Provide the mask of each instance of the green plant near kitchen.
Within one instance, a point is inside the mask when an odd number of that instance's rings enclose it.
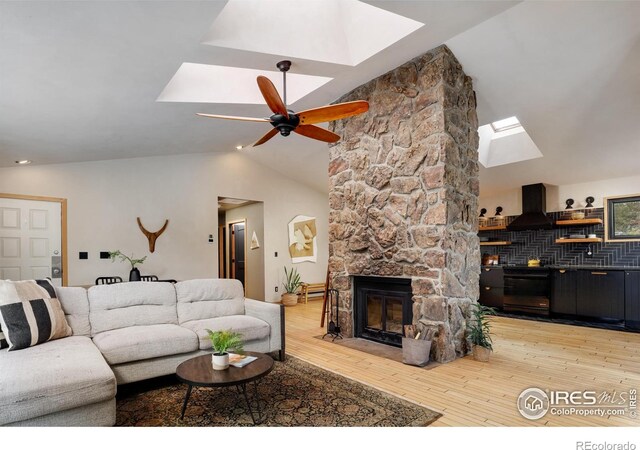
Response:
[[[237,353],[243,353],[243,343],[241,334],[230,330],[214,331],[207,329],[207,332],[212,345],[215,355],[222,355],[226,354],[231,350]]]
[[[134,259],[133,255],[130,257],[126,255],[119,250],[113,252],[109,252],[109,255],[114,263],[117,257],[123,262],[127,261],[131,264],[131,268],[134,269],[138,264],[142,264],[146,260],[147,256],[138,259]]]
[[[490,353],[493,350],[491,332],[491,326],[489,316],[494,315],[497,311],[493,308],[479,304],[473,304],[471,313],[472,315],[468,322],[467,327],[469,338],[473,346],[473,350],[474,358],[480,361],[488,361]]]

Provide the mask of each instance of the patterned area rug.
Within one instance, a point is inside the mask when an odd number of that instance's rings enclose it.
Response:
[[[289,356],[285,363],[276,362],[274,370],[259,382],[258,387],[262,410],[266,417],[263,426],[426,426],[436,420],[441,414],[332,373]],[[254,426],[243,398],[234,387],[214,389],[204,388],[194,388],[183,421],[178,418],[187,387],[182,384],[173,384],[144,392],[120,393],[117,400],[117,426]]]

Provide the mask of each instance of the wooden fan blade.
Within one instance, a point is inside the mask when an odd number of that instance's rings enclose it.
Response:
[[[219,115],[211,114],[200,113],[196,113],[196,115],[204,117],[221,119],[234,120],[246,121],[257,122],[270,122],[269,119],[234,116]]]
[[[313,125],[300,125],[294,129],[294,132],[310,138],[330,143],[336,142],[340,140],[340,136],[332,132],[317,126]]]
[[[366,112],[369,108],[368,102],[364,101],[353,101],[311,109],[297,113],[300,119],[300,124],[306,125],[337,120]]]
[[[273,128],[261,138],[252,145],[254,147],[263,144],[269,140],[277,134],[278,134],[278,130],[275,128]]]
[[[288,112],[285,105],[273,83],[267,78],[263,76],[258,76],[257,81],[259,88],[267,104],[271,110],[275,113],[280,114],[288,118]]]

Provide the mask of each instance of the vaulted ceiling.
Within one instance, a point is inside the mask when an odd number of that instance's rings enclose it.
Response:
[[[366,3],[426,24],[355,66],[288,56],[275,38],[270,50],[256,51],[202,44],[227,2],[221,1],[113,2],[109,1],[69,2],[0,2],[0,166],[12,166],[17,159],[32,159],[35,165],[198,152],[232,152],[238,144],[249,144],[264,133],[264,124],[207,120],[195,116],[196,112],[256,116],[269,115],[266,106],[252,104],[157,102],[157,98],[184,62],[274,71],[274,63],[287,56],[293,61],[292,72],[333,78],[290,106],[296,110],[327,104],[361,84],[444,42],[450,47],[474,81],[481,125],[516,114],[544,156],[533,160],[481,170],[481,189],[487,193],[535,182],[559,184],[638,174],[640,161],[635,155],[640,143],[640,83],[640,2],[510,2],[370,1]],[[327,191],[327,146],[295,135],[275,138],[261,147],[243,150],[249,157],[320,190]],[[285,27],[274,10],[273,27]],[[222,81],[211,89],[230,89]],[[307,16],[300,21],[314,21]]]

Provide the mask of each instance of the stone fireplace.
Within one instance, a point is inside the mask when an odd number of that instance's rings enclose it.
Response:
[[[370,300],[365,319],[392,338],[400,322],[408,320],[424,333],[428,327],[437,331],[432,348],[432,359],[444,363],[466,354],[470,349],[465,332],[470,304],[478,300],[480,255],[477,233],[478,174],[476,102],[471,80],[448,48],[441,46],[357,88],[338,101],[369,100],[369,113],[335,122],[332,129],[343,138],[330,149],[330,194],[329,265],[332,287],[340,292],[340,325],[347,337],[360,333],[362,326],[362,304],[355,301],[356,288],[364,282],[389,281],[406,287],[411,313],[398,320],[402,307],[392,292]]]

